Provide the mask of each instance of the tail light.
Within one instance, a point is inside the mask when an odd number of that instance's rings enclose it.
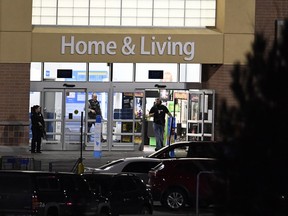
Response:
[[[40,203],[38,199],[37,195],[32,195],[32,210],[33,212],[37,212],[40,206]]]
[[[66,202],[65,205],[68,206],[72,206],[74,204],[71,202]]]

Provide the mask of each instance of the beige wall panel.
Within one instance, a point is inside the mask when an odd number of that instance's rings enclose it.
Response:
[[[1,47],[0,52],[0,62],[3,63],[30,63],[31,59],[31,33],[25,32],[0,32],[0,43]]]
[[[218,33],[212,34],[197,34],[193,35],[185,34],[172,34],[170,41],[168,38],[169,34],[127,34],[120,33],[116,34],[106,33],[108,34],[86,34],[48,33],[33,33],[32,40],[32,61],[36,62],[40,61],[63,62],[144,62],[171,62],[204,63],[223,63],[223,35]],[[61,54],[61,44],[62,36],[66,36],[65,41],[67,42],[71,42],[71,36],[74,36],[74,44],[84,40],[85,44],[89,41],[102,41],[106,44],[111,41],[115,42],[117,47],[112,54],[104,53],[94,54],[79,54],[75,53],[70,55],[70,48],[65,48],[65,54]],[[178,50],[175,55],[169,54],[168,47],[169,42],[181,42],[184,48],[184,44],[194,42],[194,55],[192,60],[192,54],[186,48],[186,55],[183,50],[183,55],[179,55]],[[162,54],[160,56],[157,47],[154,55],[153,53],[153,43],[158,42],[161,50],[164,42],[168,43]],[[124,48],[124,53],[122,49],[125,45],[125,42],[129,44],[128,49]],[[131,41],[130,42],[124,37],[130,37]],[[134,46],[134,49],[130,51],[128,50]],[[154,35],[155,39],[151,39]]]
[[[218,0],[217,3],[217,13],[216,26],[221,32],[226,33],[254,33],[255,21],[255,0]]]
[[[225,26],[225,4],[226,0],[217,0],[216,3],[216,9],[217,7],[216,14],[216,28],[222,32],[224,32]]]
[[[224,33],[254,33],[255,21],[255,0],[226,0],[225,21],[225,28]]]
[[[32,29],[32,0],[0,0],[0,31],[31,31]]]
[[[250,52],[252,43],[254,40],[254,35],[252,34],[243,35],[239,34],[226,34],[224,38],[225,43],[224,54],[224,64],[233,64],[236,62],[240,62],[241,64],[245,64],[246,62],[246,54]]]

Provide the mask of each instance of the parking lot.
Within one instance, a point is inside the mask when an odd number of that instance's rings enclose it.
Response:
[[[29,159],[27,164],[27,160],[21,160],[26,162],[24,165],[31,166],[33,165],[28,163],[35,163],[36,166],[42,170],[47,170],[51,169],[54,171],[71,171],[74,166],[81,155],[81,151],[44,151],[40,154],[31,154],[28,147],[12,147],[0,146],[0,156],[3,157],[12,156],[16,158]],[[93,155],[93,151],[83,151],[82,154],[83,162],[84,166],[97,167],[106,163],[109,161],[124,157],[141,156],[145,156],[153,152],[154,152],[154,148],[148,146],[144,148],[144,151],[102,151],[102,158],[95,158]],[[188,207],[177,211],[172,211],[165,208],[156,202],[154,206],[154,210],[153,215],[161,215],[166,216],[171,215],[192,216],[196,215],[196,209]],[[205,210],[201,209],[203,210],[199,210],[198,215],[205,216],[212,216],[213,212],[210,210]],[[25,169],[25,167],[22,168]]]

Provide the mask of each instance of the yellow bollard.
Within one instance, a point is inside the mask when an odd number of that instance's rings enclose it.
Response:
[[[84,165],[81,161],[78,165],[78,170],[77,168],[78,174],[80,174],[84,173]]]

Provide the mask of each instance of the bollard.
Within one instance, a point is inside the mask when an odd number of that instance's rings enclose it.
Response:
[[[78,170],[77,168],[78,174],[80,174],[84,173],[84,165],[81,161],[78,165]]]

